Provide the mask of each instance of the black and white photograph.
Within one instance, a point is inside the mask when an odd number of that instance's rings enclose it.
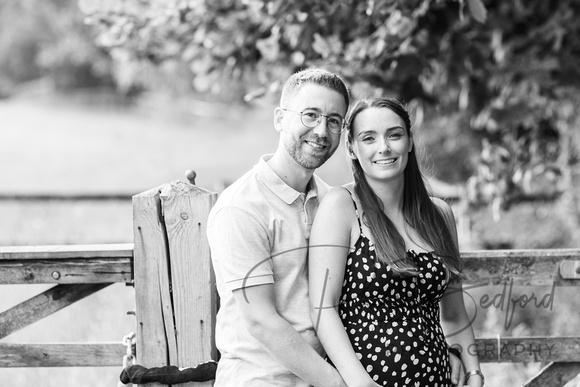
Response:
[[[0,0],[0,385],[7,387],[311,387],[580,387],[580,0]]]

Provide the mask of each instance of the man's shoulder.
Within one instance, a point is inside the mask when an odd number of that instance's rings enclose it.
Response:
[[[225,208],[236,208],[248,213],[257,212],[256,207],[258,207],[264,202],[263,197],[263,189],[262,184],[258,176],[257,172],[255,168],[250,170],[222,191],[212,209],[211,213],[215,214]]]

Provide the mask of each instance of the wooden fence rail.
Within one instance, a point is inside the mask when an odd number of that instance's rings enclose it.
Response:
[[[191,366],[218,357],[213,339],[217,298],[205,232],[207,216],[218,195],[184,182],[172,182],[133,197],[134,231],[134,244],[68,246],[0,247],[0,284],[56,284],[52,288],[0,314],[0,339],[115,282],[134,283],[136,300],[137,363],[148,367],[168,365]],[[482,286],[544,286],[553,291],[555,287],[580,286],[580,249],[553,249],[549,250],[506,250],[461,252],[465,262],[464,290],[467,294]],[[482,362],[539,362],[548,364],[543,371],[524,385],[530,387],[562,386],[580,373],[580,337],[498,337],[477,338],[476,347],[465,349],[477,351]],[[10,344],[0,342],[0,367],[118,366],[126,348],[122,343],[70,343]],[[547,297],[533,302],[551,302]]]
[[[0,313],[0,339],[5,337],[66,307],[116,282],[132,283],[133,244],[109,244],[104,245],[52,246],[8,246],[0,247],[0,284],[55,284],[55,286],[7,310]],[[126,352],[126,348],[121,342],[97,343],[42,343],[12,344],[0,342],[0,367],[51,367],[74,366],[118,366]]]

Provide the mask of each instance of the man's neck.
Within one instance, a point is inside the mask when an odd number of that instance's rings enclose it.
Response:
[[[299,192],[306,192],[308,184],[314,174],[314,170],[305,168],[296,163],[296,161],[288,155],[279,149],[268,161],[268,163],[274,172],[289,186]]]

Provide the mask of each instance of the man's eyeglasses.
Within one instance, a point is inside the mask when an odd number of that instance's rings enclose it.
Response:
[[[309,128],[313,128],[319,125],[322,119],[322,117],[326,117],[327,121],[327,127],[330,132],[334,134],[341,134],[344,129],[344,120],[341,116],[335,115],[325,115],[315,110],[311,109],[307,109],[303,111],[295,111],[283,108],[282,110],[295,113],[300,114],[302,123],[305,127]]]

